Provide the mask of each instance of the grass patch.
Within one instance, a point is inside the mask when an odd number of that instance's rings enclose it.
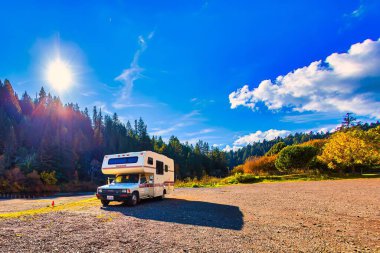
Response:
[[[111,222],[113,220],[113,216],[111,215],[100,214],[95,217],[100,220],[102,222]]]
[[[85,208],[94,204],[97,203],[97,198],[93,197],[91,198],[82,200],[63,204],[61,205],[57,205],[54,207],[49,206],[47,207],[32,209],[21,211],[16,212],[0,213],[0,219],[4,219],[19,218],[26,216],[31,216],[49,213],[58,211],[75,210]]]
[[[190,188],[209,187],[217,187],[221,185],[220,183],[221,179],[219,178],[207,176],[205,176],[200,179],[194,178],[195,179],[186,178],[185,180],[181,181],[179,180],[175,182],[175,187],[182,188]]]
[[[250,174],[242,174],[238,173],[225,178],[218,178],[206,176],[201,179],[186,179],[182,181],[175,181],[175,187],[180,188],[188,188],[211,187],[217,187],[226,185],[241,184],[263,183],[276,182],[301,181],[309,181],[332,180],[350,179],[369,178],[380,178],[380,174],[347,174],[343,175],[335,174],[310,174],[306,173],[298,174],[281,175],[261,176]]]

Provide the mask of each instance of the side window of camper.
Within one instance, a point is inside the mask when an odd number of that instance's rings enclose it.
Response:
[[[164,163],[160,161],[156,161],[156,174],[161,175],[165,174],[164,173]]]
[[[168,172],[168,165],[165,165],[165,172]]]
[[[133,156],[131,157],[127,157],[115,158],[111,158],[108,160],[108,164],[110,165],[125,164],[133,163],[137,163],[138,159],[138,157],[137,156]]]
[[[149,165],[153,165],[153,158],[152,157],[148,157],[148,163]]]

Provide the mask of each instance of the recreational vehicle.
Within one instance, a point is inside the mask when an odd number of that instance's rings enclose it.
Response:
[[[156,197],[162,199],[166,194],[170,194],[174,189],[174,161],[166,156],[150,151],[143,151],[119,154],[106,155],[103,160],[101,173],[115,177],[108,184],[98,187],[96,195],[98,199],[100,199],[103,206],[107,206],[112,201],[124,202],[131,206],[135,205],[142,199]]]

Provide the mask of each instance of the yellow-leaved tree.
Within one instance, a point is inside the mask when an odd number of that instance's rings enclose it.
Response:
[[[340,131],[333,134],[325,145],[322,153],[319,157],[319,159],[326,163],[329,168],[341,171],[350,169],[353,173],[357,168],[370,167],[380,164],[380,125],[379,127],[365,131],[358,128],[354,128],[346,131]]]

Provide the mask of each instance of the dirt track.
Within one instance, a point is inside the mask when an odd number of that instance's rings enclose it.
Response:
[[[318,252],[331,251],[346,252],[359,251],[380,252],[380,179],[354,180],[257,184],[204,189],[179,189],[169,198],[163,201],[145,201],[133,208],[117,205],[102,209],[98,201],[89,202],[87,206],[20,219],[0,219],[0,252],[39,252],[43,251],[56,252],[186,252],[202,252],[206,251],[219,252],[284,252],[295,251]],[[21,210],[32,204],[21,200],[1,200],[0,212],[16,210]],[[58,204],[77,199],[84,196],[58,200]]]

